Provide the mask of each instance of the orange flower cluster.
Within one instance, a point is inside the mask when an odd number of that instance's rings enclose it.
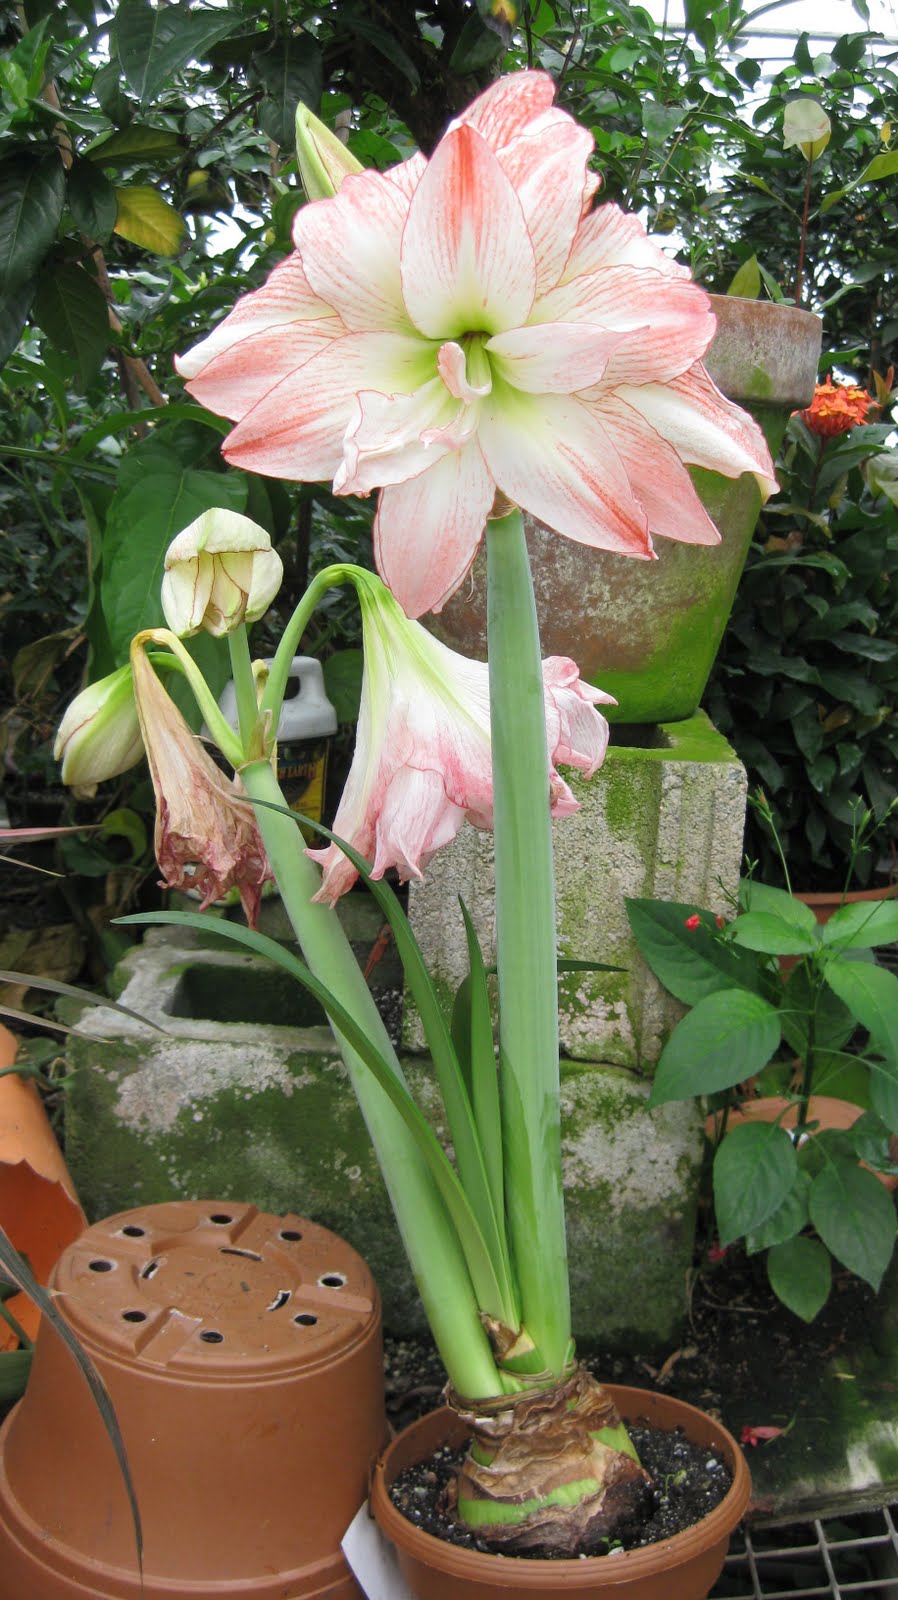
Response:
[[[824,439],[838,436],[854,427],[868,422],[871,409],[875,406],[875,401],[865,389],[854,385],[834,383],[829,376],[825,382],[816,386],[812,406],[798,413],[809,429]]]

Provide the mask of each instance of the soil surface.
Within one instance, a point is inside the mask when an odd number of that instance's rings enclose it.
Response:
[[[690,1444],[678,1429],[672,1432],[632,1427],[629,1432],[642,1463],[652,1478],[652,1484],[646,1488],[638,1517],[621,1529],[613,1540],[603,1539],[579,1552],[584,1555],[602,1555],[655,1543],[691,1526],[715,1508],[725,1496],[733,1479],[727,1465],[706,1449]],[[390,1491],[394,1506],[413,1524],[443,1541],[488,1553],[490,1546],[457,1522],[447,1504],[447,1489],[466,1452],[445,1447],[430,1461],[408,1469],[397,1477]],[[531,1559],[554,1559],[550,1553],[537,1550],[526,1552]]]

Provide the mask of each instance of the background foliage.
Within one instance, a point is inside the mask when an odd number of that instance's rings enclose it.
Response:
[[[623,0],[529,0],[514,14],[509,0],[377,0],[163,3],[146,0],[30,0],[0,8],[0,511],[7,536],[0,544],[4,784],[12,821],[30,820],[54,773],[48,743],[62,706],[86,674],[95,678],[123,660],[132,630],[162,621],[157,604],[159,563],[172,533],[213,503],[246,511],[269,529],[287,565],[282,605],[291,606],[311,570],[338,555],[369,559],[369,507],[225,468],[217,451],[224,424],[187,400],[172,362],[290,249],[290,223],[302,200],[292,152],[293,109],[300,99],[344,131],[359,159],[382,167],[434,142],[448,119],[500,71],[531,63],[554,73],[562,103],[593,130],[606,194],[636,208],[710,289],[784,294],[795,284],[805,163],[781,144],[783,103],[796,92],[816,95],[832,118],[833,138],[814,170],[805,303],[826,313],[830,360],[861,377],[894,361],[898,316],[893,239],[896,221],[896,55],[869,35],[863,0],[854,0],[857,28],[815,56],[803,35],[774,77],[765,80],[752,31],[757,15],[737,0],[686,0],[686,31],[674,32]],[[762,529],[710,705],[758,779],[791,804],[784,836],[818,858],[838,842],[839,810],[855,792],[878,805],[883,787],[895,788],[893,657],[881,648],[893,630],[894,507],[853,464],[835,505],[818,503],[831,481],[822,475],[794,523],[805,544],[774,570],[767,539],[785,534],[782,519]],[[337,600],[306,644],[324,656],[341,717],[352,721],[359,682],[353,613]],[[807,451],[793,432],[784,493],[795,500]],[[101,813],[142,797],[129,776],[95,802]],[[214,640],[195,644],[213,684],[228,670]],[[840,681],[817,659],[835,648],[846,656]],[[845,546],[861,555],[875,529],[877,557],[848,567]],[[853,445],[825,468],[841,486]],[[755,708],[759,674],[767,698],[761,736]]]

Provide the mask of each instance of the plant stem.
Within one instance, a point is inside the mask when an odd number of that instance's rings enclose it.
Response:
[[[808,157],[800,233],[799,252],[794,297],[794,304],[800,307],[803,287],[804,263],[808,226],[809,206],[813,160],[809,153]]]
[[[522,516],[518,510],[487,525],[489,669],[494,800],[497,965],[499,992],[501,1094],[509,1233],[513,1260],[521,1291],[524,1328],[546,1366],[557,1376],[563,1372],[570,1348],[570,1314],[561,1170],[556,923],[544,694],[538,626]]]
[[[459,1393],[472,1396],[501,1394],[506,1387],[493,1361],[460,1245],[426,1167],[402,1119],[355,1052],[334,1030],[373,1144],[433,1334],[452,1383]],[[333,907],[312,902],[321,882],[319,870],[306,855],[300,830],[289,816],[259,806],[256,815],[282,899],[308,965],[358,1021],[404,1083],[401,1067],[350,945]],[[260,759],[242,767],[240,774],[251,798],[282,806],[286,804],[269,762]]]

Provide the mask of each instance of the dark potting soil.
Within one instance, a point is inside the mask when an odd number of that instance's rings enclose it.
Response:
[[[655,1543],[691,1527],[723,1501],[733,1479],[728,1466],[709,1449],[691,1444],[678,1429],[671,1432],[643,1427],[631,1427],[629,1431],[642,1463],[653,1481],[646,1487],[641,1504],[631,1523],[620,1530],[614,1540],[603,1539],[579,1552],[583,1555],[606,1555]],[[446,1508],[446,1490],[466,1452],[443,1447],[430,1461],[411,1467],[398,1476],[390,1491],[393,1504],[411,1523],[434,1536],[457,1546],[486,1552],[491,1547],[457,1522]],[[550,1552],[527,1551],[529,1558],[555,1560]]]

